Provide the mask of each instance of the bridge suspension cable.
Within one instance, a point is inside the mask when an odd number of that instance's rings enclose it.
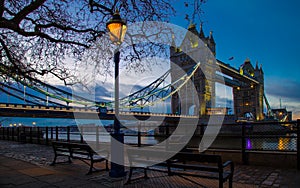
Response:
[[[17,82],[37,92],[46,96],[46,99],[33,94],[27,91],[26,93],[27,99],[25,100],[24,94],[24,90],[18,89],[3,83],[1,83],[2,87],[1,90],[10,95],[26,102],[37,105],[51,104],[61,106],[67,106],[70,104],[79,105],[83,105],[87,107],[101,107],[105,106],[114,108],[114,101],[104,103],[91,100],[71,93],[67,91],[56,87],[46,83],[34,78],[30,78],[19,79],[17,75],[10,75],[11,78]],[[193,66],[188,72],[172,83],[161,87],[167,78],[170,74],[170,70],[166,71],[163,75],[147,86],[121,99],[120,100],[120,107],[129,109],[136,108],[143,108],[148,106],[152,106],[158,103],[165,101],[182,88],[194,74],[201,64],[199,63]],[[2,88],[8,88],[16,92],[16,94],[14,94]],[[1,67],[1,72],[5,71]],[[65,102],[66,104],[61,103]]]
[[[146,87],[132,94],[127,97],[123,98],[120,102],[120,107],[127,108],[142,108],[150,106],[152,106],[155,104],[165,101],[180,90],[191,78],[199,67],[200,67],[200,63],[197,63],[185,74],[175,81],[161,88],[158,87],[164,80],[166,78],[170,71],[169,71],[163,75],[163,76],[152,83],[148,86],[151,86],[156,85],[154,86],[156,87]],[[155,84],[156,82],[160,84],[155,85]],[[145,89],[150,88],[147,90]]]

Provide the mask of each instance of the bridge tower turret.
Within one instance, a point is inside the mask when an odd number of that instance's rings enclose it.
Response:
[[[189,24],[188,31],[183,40],[180,46],[176,48],[175,53],[170,53],[171,67],[171,78],[172,82],[178,79],[181,74],[179,70],[180,69],[186,72],[198,62],[194,62],[191,57],[199,57],[203,58],[201,65],[201,69],[197,70],[192,78],[193,85],[190,86],[188,85],[181,89],[179,95],[173,95],[171,105],[172,103],[172,113],[177,113],[184,114],[188,112],[190,107],[196,103],[193,100],[194,97],[198,97],[200,103],[199,110],[200,115],[207,115],[207,109],[210,108],[215,107],[215,80],[214,80],[216,69],[216,63],[210,59],[215,56],[215,43],[211,33],[210,37],[205,37],[201,24],[200,29],[200,34],[197,30],[195,24]],[[188,96],[189,87],[194,87],[197,91],[197,96]],[[203,49],[203,45],[208,46],[210,50]],[[181,102],[187,104],[179,108]],[[199,45],[199,37],[203,43]]]
[[[262,64],[259,69],[258,66],[258,62],[256,62],[255,75],[256,80],[260,83],[257,87],[256,90],[257,100],[256,109],[256,118],[257,120],[261,120],[264,119],[263,107],[264,91],[264,73],[262,68]]]
[[[233,88],[234,100],[234,105],[235,113],[237,117],[244,117],[246,116],[254,118],[254,120],[261,120],[264,118],[263,113],[263,105],[264,83],[264,75],[262,69],[263,68],[258,68],[258,65],[254,68],[251,63],[249,59],[246,59],[244,63],[240,67],[240,74],[243,75],[250,77],[257,81],[259,83],[255,83],[250,81],[248,83],[242,82],[240,82],[240,86],[236,87]]]

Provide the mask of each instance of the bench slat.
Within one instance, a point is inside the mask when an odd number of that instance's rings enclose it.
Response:
[[[99,155],[95,152],[93,150],[89,145],[85,144],[70,142],[65,142],[53,141],[52,144],[55,156],[54,157],[54,161],[53,159],[52,165],[56,165],[56,160],[58,156],[67,156],[69,160],[69,162],[71,162],[71,158],[73,159],[77,159],[81,160],[90,166],[90,168],[88,174],[92,173],[94,168],[93,165],[95,162],[99,162],[106,161],[106,169],[104,170],[108,171],[108,162],[106,158],[107,157],[108,159],[108,154],[107,152],[107,156],[101,156]],[[89,163],[85,162],[87,161],[91,162]]]
[[[212,179],[219,179],[219,187],[223,187],[223,182],[229,181],[229,187],[232,188],[232,182],[234,167],[232,161],[228,161],[223,164],[221,156],[217,155],[210,155],[197,153],[183,152],[179,152],[166,161],[164,163],[168,170],[166,171],[169,175],[173,175],[192,176],[205,178]],[[147,169],[153,170],[150,168],[155,163],[155,159],[162,159],[163,156],[166,156],[171,153],[167,151],[159,151],[135,149],[127,149],[128,159],[130,163],[130,170],[128,179],[126,184],[130,183],[133,169],[138,168],[144,168],[144,177],[148,179],[147,173]],[[224,168],[230,165],[230,168]],[[133,166],[137,164],[139,166]]]

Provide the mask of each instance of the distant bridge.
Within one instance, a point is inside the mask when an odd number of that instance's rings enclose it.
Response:
[[[27,105],[21,104],[14,104],[0,103],[0,111],[1,117],[22,117],[45,118],[65,118],[74,119],[74,117],[81,119],[91,119],[112,120],[114,119],[114,111],[109,111],[102,113],[97,109],[90,109],[82,107],[68,107],[46,106]],[[178,121],[184,119],[195,119],[199,118],[198,116],[186,115],[180,115],[160,113],[153,113],[131,112],[124,112],[120,111],[120,119],[125,120],[148,120],[151,116],[151,121],[159,121],[164,120],[169,121]]]
[[[114,102],[112,101],[105,102],[92,100],[72,93],[63,89],[48,84],[36,79],[28,80],[19,80],[17,75],[11,77],[16,81],[17,85],[12,85],[2,82],[0,84],[1,85],[0,90],[10,96],[18,99],[25,104],[11,104],[9,103],[0,105],[1,116],[35,117],[74,118],[73,113],[81,114],[90,118],[95,118],[100,108],[105,108],[108,110],[106,115],[100,116],[105,119],[113,119]],[[120,100],[120,109],[127,109],[127,115],[134,115],[138,116],[137,113],[141,113],[140,118],[147,116],[141,112],[130,112],[130,111],[143,108],[154,105],[160,102],[163,102],[169,99],[183,87],[187,82],[187,81],[192,79],[200,67],[200,63],[193,66],[183,75],[176,80],[166,86],[162,86],[166,79],[170,74],[170,70],[163,74],[163,75],[147,86],[121,99]],[[230,75],[231,79],[216,72],[215,79],[216,82],[224,80],[225,84],[232,87],[242,87],[241,83],[259,84],[259,82],[250,76],[241,74],[238,70],[228,65],[218,61],[217,64],[220,68],[222,74]],[[187,117],[194,118],[194,116],[190,116],[187,114],[174,115],[165,113],[164,116],[173,118],[176,117]],[[151,116],[161,116],[157,114],[151,114]]]

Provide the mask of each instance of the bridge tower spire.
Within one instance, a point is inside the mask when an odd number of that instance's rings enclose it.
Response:
[[[195,87],[197,91],[200,104],[200,106],[196,108],[199,109],[199,115],[207,115],[208,109],[215,107],[215,81],[216,63],[213,61],[215,53],[212,54],[210,48],[212,49],[210,45],[215,45],[213,37],[205,37],[201,25],[200,30],[200,34],[197,30],[195,24],[191,23],[188,28],[188,31],[181,44],[179,48],[183,50],[185,53],[178,51],[170,56],[171,66],[171,78],[172,82],[176,81],[179,77],[178,72],[181,72],[178,69],[184,70],[186,73],[193,65],[194,67],[195,63],[191,57],[199,57],[199,54],[205,53],[205,55],[201,55],[201,63],[201,67],[195,73],[192,79],[192,86],[186,86],[187,89],[183,89],[178,95],[173,95],[171,100],[172,108],[172,113],[184,114],[189,112],[189,108],[195,104],[192,98],[194,97],[189,97],[187,93],[189,91],[188,87]],[[200,45],[199,40],[201,39],[209,48],[209,49],[205,49]],[[188,104],[185,106],[180,106],[181,102]],[[182,96],[186,96],[186,99],[182,97]],[[203,35],[203,38],[199,37]]]
[[[261,120],[264,118],[263,113],[263,108],[264,86],[264,76],[263,72],[261,68],[258,68],[258,63],[256,63],[255,69],[252,65],[249,58],[248,57],[240,67],[240,74],[243,75],[250,77],[257,81],[259,83],[247,82],[248,83],[240,82],[240,87],[235,87],[233,88],[234,100],[234,107],[235,113],[237,117],[244,117],[248,114],[252,114],[254,116],[255,120]]]

